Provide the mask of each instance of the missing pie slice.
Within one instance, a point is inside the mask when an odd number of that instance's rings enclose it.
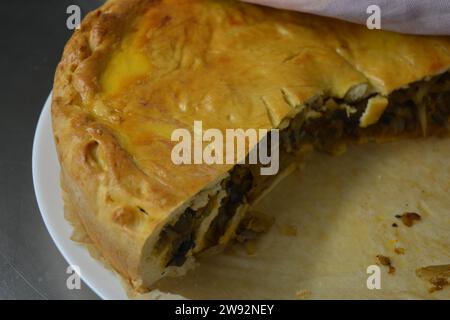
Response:
[[[447,134],[450,112],[450,38],[410,36],[375,30],[337,20],[261,7],[232,1],[194,0],[113,0],[88,15],[68,43],[56,73],[52,109],[53,127],[61,168],[61,177],[66,193],[65,201],[74,208],[86,232],[107,262],[138,290],[146,291],[162,276],[182,274],[199,255],[218,251],[234,238],[250,207],[284,174],[288,173],[303,151],[313,149],[334,153],[342,152],[347,144],[374,140]],[[214,164],[176,165],[171,160],[171,152],[176,142],[171,141],[171,133],[180,127],[191,130],[193,122],[201,120],[205,128],[280,129],[280,172],[279,176],[260,176],[257,164],[219,165]]]

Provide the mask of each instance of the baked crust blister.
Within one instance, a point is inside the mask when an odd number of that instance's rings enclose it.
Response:
[[[52,107],[53,128],[63,177],[71,200],[87,233],[106,260],[138,290],[146,290],[163,275],[181,274],[192,259],[179,266],[169,266],[166,260],[169,248],[154,251],[167,225],[174,226],[187,210],[213,198],[220,204],[225,195],[218,195],[233,175],[233,165],[174,165],[170,158],[173,143],[169,135],[176,128],[191,128],[194,120],[202,120],[204,128],[286,128],[297,131],[295,124],[320,116],[323,120],[306,124],[307,143],[319,148],[335,151],[336,145],[329,146],[329,132],[318,137],[317,130],[331,123],[337,109],[356,114],[360,123],[347,122],[354,126],[342,139],[352,135],[365,138],[364,127],[380,136],[390,136],[393,132],[376,126],[382,117],[386,110],[396,109],[389,100],[402,101],[398,96],[411,94],[421,102],[428,93],[421,94],[421,87],[432,79],[448,93],[448,77],[442,76],[450,67],[450,39],[446,37],[419,37],[371,30],[345,22],[229,1],[187,1],[117,0],[110,1],[86,17],[67,45],[55,76]],[[217,238],[218,244],[226,244],[233,236],[233,231]],[[243,218],[246,205],[245,196],[237,210]],[[436,117],[424,115],[421,128]],[[408,94],[408,86],[416,81],[419,88]],[[235,218],[227,228],[236,229],[240,219]],[[218,205],[208,213],[220,214]],[[298,147],[291,141],[286,148]],[[418,133],[415,126],[410,132]]]

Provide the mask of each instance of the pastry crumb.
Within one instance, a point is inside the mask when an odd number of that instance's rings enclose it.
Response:
[[[257,238],[258,234],[267,233],[275,222],[274,218],[262,213],[257,212],[253,212],[242,222],[237,234],[236,240],[241,243],[245,243],[246,241],[253,240]]]
[[[296,294],[297,298],[300,299],[306,299],[310,297],[311,295],[311,291],[307,289],[303,289],[296,292]]]
[[[247,226],[246,228],[257,233],[264,233],[268,232],[274,223],[275,219],[272,217],[262,213],[256,213],[258,214],[253,214],[248,222]]]
[[[381,265],[386,266],[389,268],[388,274],[394,274],[396,270],[392,265],[391,259],[389,257],[382,255],[377,255],[377,257]]]
[[[407,212],[400,215],[396,215],[395,217],[401,220],[404,225],[410,227],[416,222],[414,221],[419,221],[421,220],[421,216],[417,213],[413,212]]]
[[[437,265],[433,266],[429,266],[417,269],[416,272],[417,277],[425,281],[430,282],[431,286],[428,291],[431,293],[442,290],[447,286],[450,285],[450,265]]]

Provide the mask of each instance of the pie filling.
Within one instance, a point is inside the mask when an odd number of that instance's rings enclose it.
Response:
[[[375,95],[366,94],[363,98],[351,100],[320,97],[307,105],[290,121],[288,126],[280,131],[280,169],[286,168],[302,147],[311,147],[316,150],[337,154],[342,151],[348,143],[355,143],[372,139],[376,140],[405,135],[411,137],[426,135],[447,135],[450,116],[450,71],[429,80],[414,83],[405,89],[400,89],[391,93],[388,98],[388,105],[376,122],[366,127],[361,127],[361,120],[370,102]],[[229,172],[229,176],[220,183],[220,190],[209,196],[208,205],[198,209],[187,208],[176,221],[164,227],[153,251],[153,255],[162,257],[163,267],[182,266],[188,257],[194,257],[206,250],[225,243],[239,232],[236,227],[245,215],[240,216],[235,220],[239,208],[253,202],[273,182],[274,176],[260,176],[258,165],[238,164]],[[220,241],[231,230],[232,236]],[[222,192],[224,196],[218,196]]]

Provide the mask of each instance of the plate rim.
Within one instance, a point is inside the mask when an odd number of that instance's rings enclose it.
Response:
[[[52,219],[49,207],[51,206],[48,202],[48,196],[49,192],[56,192],[62,201],[58,182],[58,190],[43,187],[43,175],[42,171],[43,161],[46,157],[56,156],[56,162],[58,163],[53,135],[50,140],[43,141],[50,128],[51,132],[51,108],[52,92],[50,92],[40,113],[33,140],[32,151],[32,174],[34,191],[40,213],[49,234],[57,248],[66,261],[70,265],[76,265],[80,267],[81,272],[80,276],[87,286],[98,296],[102,299],[111,300],[128,299],[124,288],[117,277],[112,271],[107,269],[101,262],[91,257],[87,249],[83,246],[74,242],[70,238],[71,234],[66,234],[69,228],[72,233],[72,226],[64,219],[64,209],[61,207],[61,216],[66,224],[65,228],[56,228],[57,221]],[[102,280],[110,282],[109,288],[102,286],[94,274],[103,272],[106,277]],[[43,155],[41,150],[46,143],[50,144],[54,154],[47,155]],[[59,164],[57,170],[58,181],[59,179]]]

